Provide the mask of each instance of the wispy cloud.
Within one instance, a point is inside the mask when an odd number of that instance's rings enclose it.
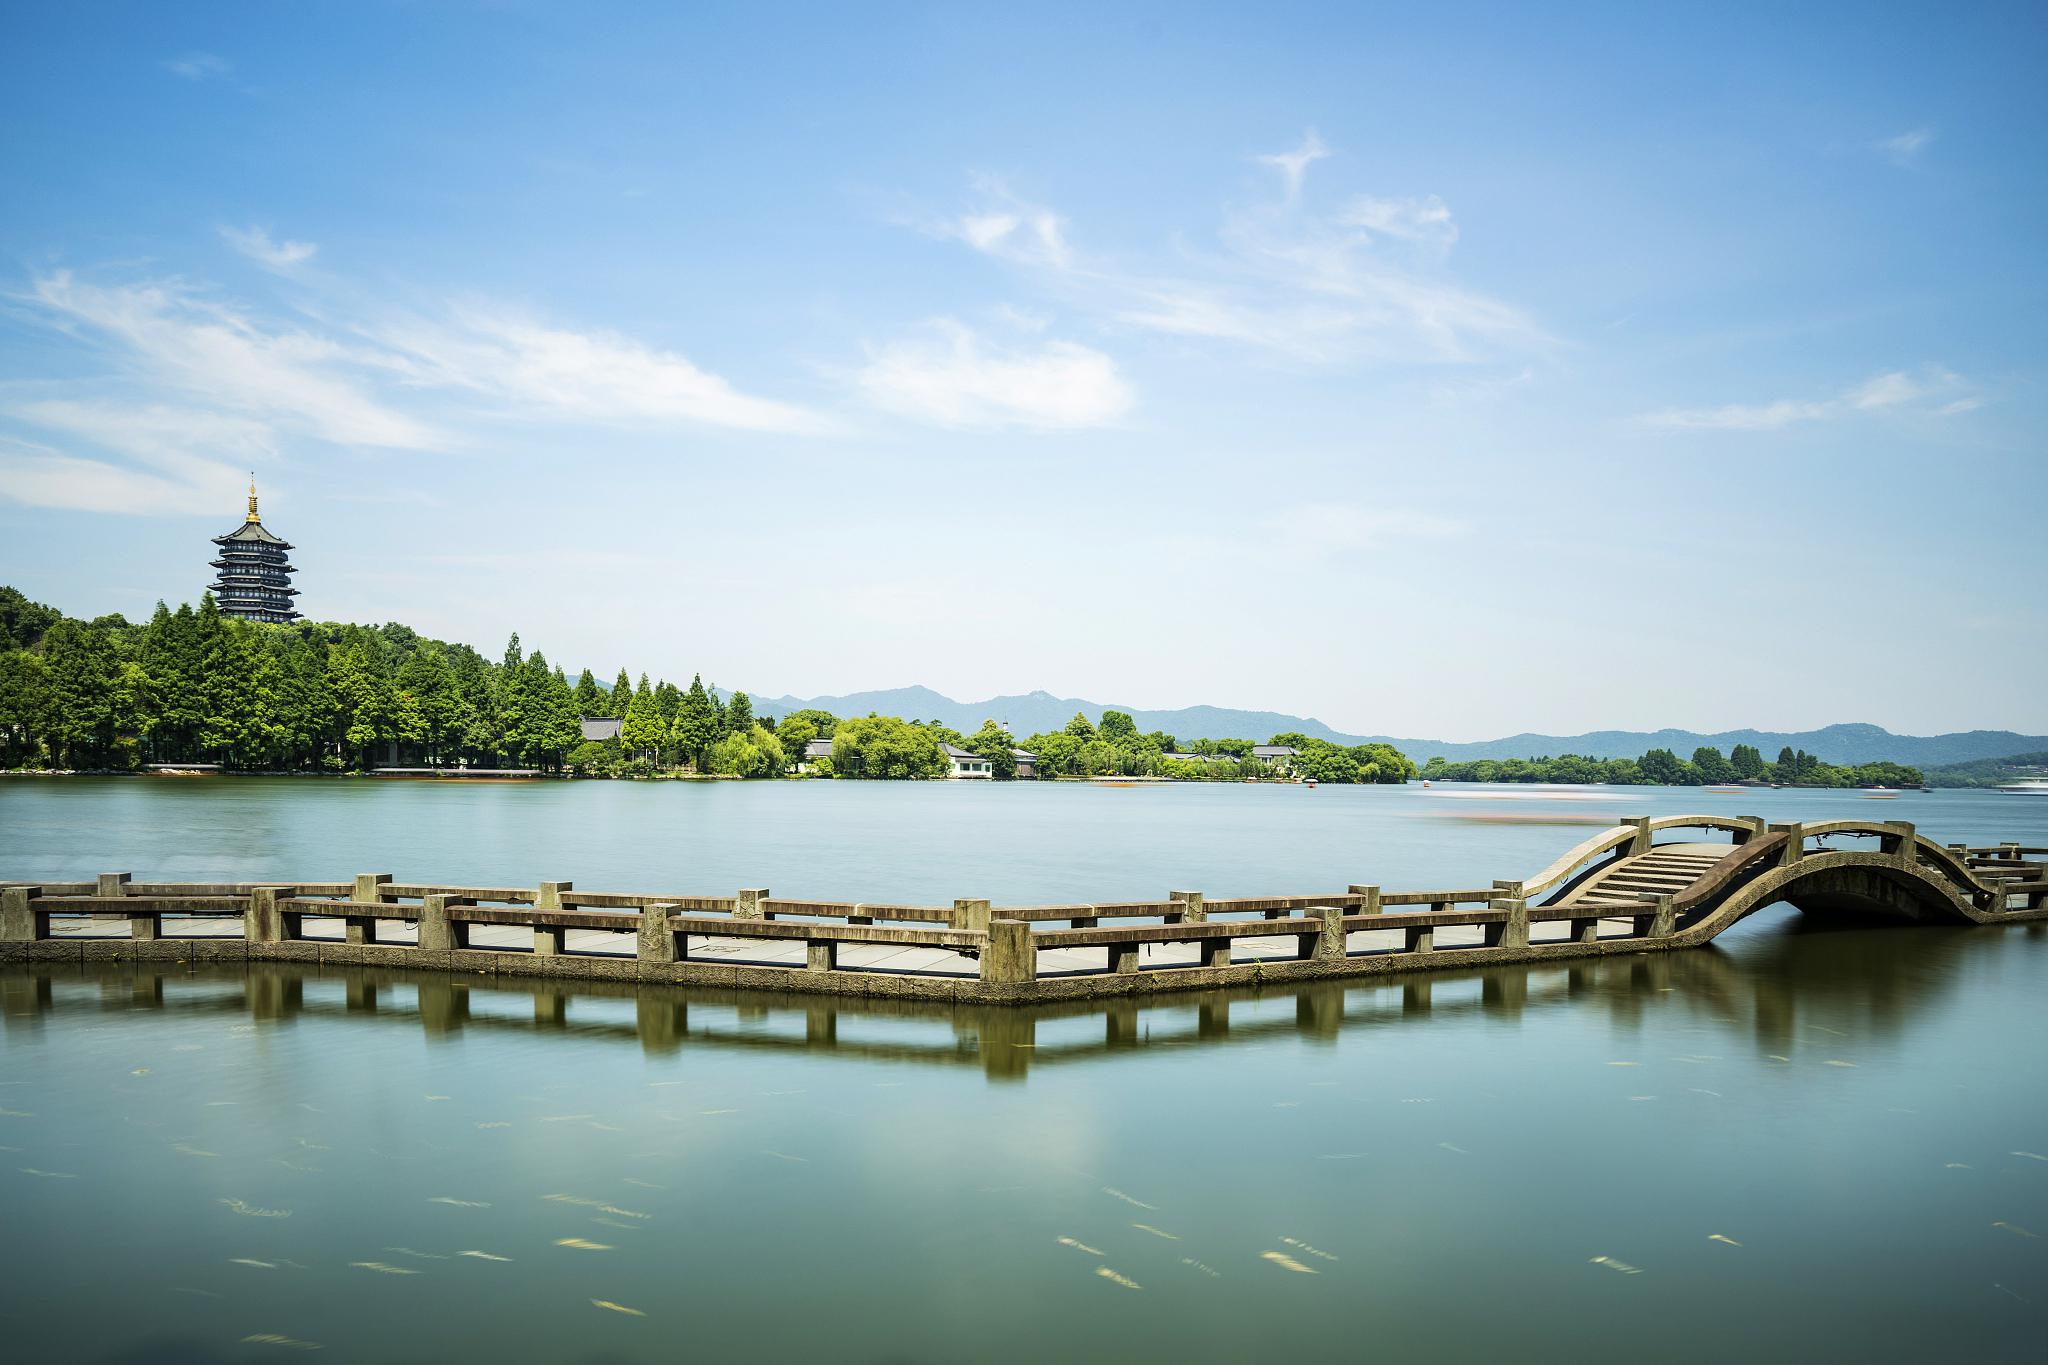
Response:
[[[317,244],[297,241],[274,242],[267,230],[259,226],[242,229],[223,226],[220,233],[237,251],[273,272],[287,274],[312,259],[318,250]]]
[[[1540,326],[1515,306],[1450,279],[1444,262],[1459,233],[1451,209],[1436,195],[1400,197],[1355,196],[1333,214],[1310,213],[1297,202],[1305,167],[1329,152],[1313,134],[1299,149],[1264,159],[1282,170],[1290,190],[1285,201],[1225,215],[1215,249],[1183,249],[1163,264],[1133,266],[1072,244],[1064,214],[1024,200],[998,181],[978,180],[979,204],[945,224],[941,234],[1023,269],[1048,291],[1113,326],[1241,344],[1298,362],[1325,364],[1361,361],[1464,363],[1547,349],[1552,343]]]
[[[1256,158],[1260,163],[1274,167],[1281,172],[1287,197],[1290,202],[1298,198],[1304,183],[1308,167],[1316,161],[1327,158],[1332,154],[1313,128],[1306,131],[1300,145],[1290,152],[1262,155]]]
[[[1048,208],[1028,203],[1011,193],[999,178],[981,176],[974,181],[982,202],[974,209],[934,225],[936,235],[965,242],[977,251],[1018,263],[1063,270],[1072,265],[1072,254],[1065,237],[1065,219]]]
[[[487,306],[458,308],[446,322],[413,321],[378,329],[373,335],[390,351],[410,384],[488,394],[508,411],[612,423],[660,424],[681,422],[760,432],[818,434],[834,429],[831,421],[798,406],[748,394],[682,356],[606,330],[581,331],[548,324],[517,312]]]
[[[175,282],[97,286],[62,271],[34,280],[32,297],[57,323],[102,346],[119,363],[154,383],[196,396],[219,408],[266,417],[336,444],[426,450],[446,444],[446,436],[374,396],[359,375],[377,360],[313,332],[260,320]]]
[[[1881,140],[1874,144],[1877,150],[1885,154],[1897,165],[1904,167],[1916,165],[1923,150],[1936,139],[1933,129],[1922,127],[1913,129],[1893,137]]]
[[[986,343],[977,333],[956,321],[943,318],[928,325],[923,335],[871,350],[867,365],[858,373],[858,385],[871,401],[885,410],[943,426],[970,428],[1012,426],[1044,429],[1081,428],[1113,423],[1131,408],[1134,396],[1109,355],[1072,342],[1052,341],[1028,350],[1006,349]]]
[[[191,81],[205,81],[223,78],[232,71],[231,63],[216,54],[195,51],[164,61],[164,68],[177,75]]]
[[[1972,395],[1955,396],[1968,386],[1960,376],[1938,367],[1916,375],[1903,371],[1884,372],[1828,398],[1782,399],[1760,404],[1732,404],[1709,408],[1671,409],[1644,415],[1640,420],[1646,426],[1667,430],[1774,431],[1798,424],[1899,411],[1932,411],[1939,415],[1953,415],[1979,407],[1982,400]]]
[[[0,435],[0,498],[32,507],[129,515],[195,514],[235,506],[240,472],[221,466],[203,478],[180,477],[69,455],[36,443]]]

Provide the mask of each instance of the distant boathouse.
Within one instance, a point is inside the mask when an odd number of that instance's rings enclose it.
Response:
[[[211,588],[222,614],[269,623],[288,623],[301,617],[292,600],[299,594],[291,585],[291,575],[297,572],[286,557],[292,546],[266,529],[260,521],[256,489],[252,478],[245,523],[231,533],[212,539],[222,555],[210,563],[219,573]]]

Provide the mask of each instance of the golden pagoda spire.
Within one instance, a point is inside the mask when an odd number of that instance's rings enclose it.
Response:
[[[252,471],[246,519],[246,523],[259,523],[258,501],[254,476]]]

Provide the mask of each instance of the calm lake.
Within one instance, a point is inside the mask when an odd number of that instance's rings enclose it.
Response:
[[[1255,1359],[2021,1361],[2048,1359],[2048,929],[1821,926],[1777,906],[1696,952],[1015,1011],[283,967],[0,968],[0,1341],[21,1361],[437,1360],[1245,1361]],[[2048,842],[2048,800],[1992,794],[1577,789],[1567,799],[1481,789],[803,783],[482,785],[344,780],[0,779],[0,880],[341,878],[365,870],[411,879],[728,895],[743,885],[834,899],[1009,902],[1459,885],[1527,875],[1613,817],[1691,812],[1911,820],[1936,840]]]

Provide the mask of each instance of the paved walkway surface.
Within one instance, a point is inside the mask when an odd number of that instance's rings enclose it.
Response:
[[[972,978],[978,974],[978,962],[948,949],[842,943],[837,960],[841,969]],[[804,969],[807,949],[802,940],[761,940],[691,935],[686,945],[689,959]],[[636,937],[631,933],[572,929],[565,933],[565,949],[572,954],[628,958],[636,954]],[[1038,974],[1101,973],[1108,969],[1108,949],[1042,949],[1038,955]],[[162,919],[163,938],[241,938],[244,932],[240,919],[230,916],[184,920],[168,915]],[[51,935],[66,938],[126,938],[129,932],[126,920],[51,916]],[[1294,935],[1234,939],[1232,961],[1291,960],[1298,956]],[[533,933],[522,926],[480,925],[471,928],[471,947],[488,950],[530,951]],[[1140,968],[1200,965],[1200,950],[1196,944],[1143,944],[1140,949]],[[1348,935],[1347,948],[1352,953],[1398,950],[1405,945],[1402,931],[1357,931]],[[1479,945],[1484,937],[1479,926],[1445,926],[1436,930],[1435,943],[1440,949]],[[343,920],[307,915],[301,931],[308,940],[343,942]],[[414,927],[402,921],[381,921],[377,926],[377,942],[407,946],[417,939]],[[1568,920],[1531,925],[1531,942],[1561,941],[1569,937]],[[1633,928],[1629,919],[1602,919],[1601,937],[1625,935]],[[779,918],[778,925],[803,922]]]

